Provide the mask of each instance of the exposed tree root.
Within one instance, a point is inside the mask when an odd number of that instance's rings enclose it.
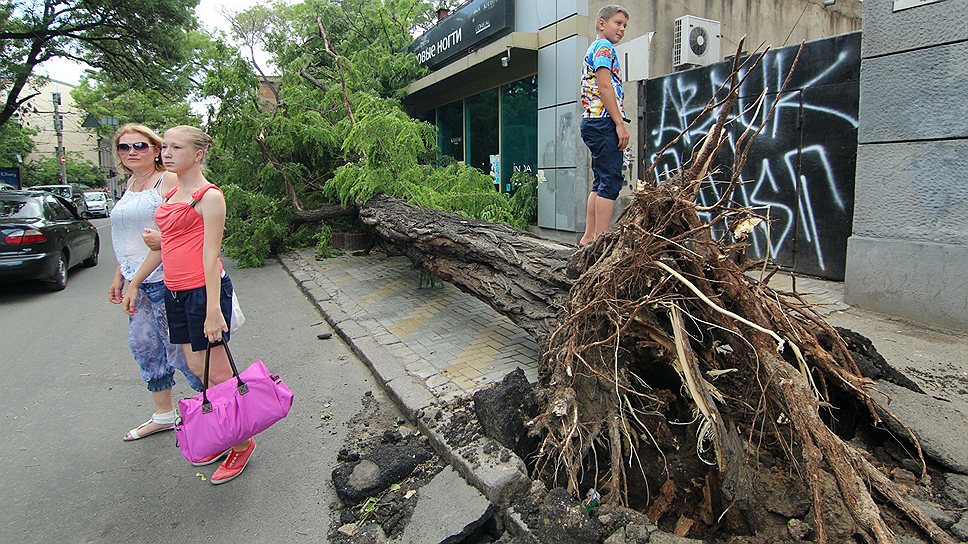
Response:
[[[820,414],[834,409],[829,401],[832,388],[844,392],[868,410],[873,421],[880,422],[878,412],[891,414],[867,392],[872,382],[863,376],[839,335],[797,295],[777,291],[746,274],[746,267],[735,262],[749,232],[764,218],[729,201],[756,133],[744,132],[735,151],[730,185],[719,204],[700,210],[694,201],[700,186],[708,177],[711,158],[719,153],[738,85],[738,59],[725,98],[712,101],[703,113],[718,117],[690,165],[666,181],[636,193],[614,228],[571,258],[568,268],[574,281],[555,329],[544,340],[541,391],[547,409],[530,424],[543,439],[537,472],[563,482],[574,496],[593,486],[603,490],[607,501],[624,504],[628,501],[629,470],[641,470],[639,455],[653,455],[677,446],[653,438],[665,422],[686,423],[694,431],[696,456],[716,468],[724,510],[745,510],[757,502],[752,494],[756,460],[766,443],[773,444],[775,457],[786,458],[809,491],[817,543],[840,542],[852,536],[880,543],[897,542],[870,488],[888,500],[936,542],[954,542],[926,516],[904,501],[902,492],[825,424]],[[674,408],[656,395],[650,370],[663,363],[674,369],[680,378],[678,396],[689,408]],[[828,534],[829,505],[823,496],[823,481],[833,481],[854,525],[846,534]],[[717,241],[710,230],[714,223],[733,231]],[[836,338],[831,350],[824,348],[818,337]],[[711,224],[700,220],[699,211],[714,215]]]

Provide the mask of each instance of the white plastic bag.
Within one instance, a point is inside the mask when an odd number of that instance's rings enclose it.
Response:
[[[239,304],[236,291],[233,288],[232,301],[232,308],[230,332],[234,334],[245,322],[245,317]]]

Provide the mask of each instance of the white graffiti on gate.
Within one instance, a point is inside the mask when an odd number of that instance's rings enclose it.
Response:
[[[827,211],[833,207],[844,213],[850,204],[843,193],[848,184],[852,190],[853,171],[848,179],[837,179],[834,166],[838,149],[829,149],[825,141],[799,141],[797,124],[800,109],[821,115],[831,129],[837,126],[857,130],[857,110],[845,111],[829,104],[811,103],[800,90],[840,82],[831,80],[832,74],[848,62],[857,62],[858,51],[843,50],[833,61],[796,89],[789,89],[781,98],[771,120],[766,120],[771,98],[757,109],[755,96],[739,98],[727,144],[731,156],[736,149],[735,135],[747,129],[752,133],[763,127],[757,146],[763,144],[762,139],[769,139],[770,155],[755,165],[747,165],[743,183],[737,189],[734,199],[743,204],[767,209],[773,226],[760,225],[758,234],[752,238],[751,252],[757,257],[776,256],[796,231],[800,234],[799,251],[812,250],[821,269],[826,270],[822,239],[825,218],[820,216],[819,201]],[[657,109],[662,112],[649,135],[652,152],[647,164],[655,162],[657,150],[685,130],[681,142],[665,152],[656,170],[659,180],[671,176],[692,153],[715,120],[716,115],[708,115],[693,127],[688,126],[706,106],[708,97],[724,86],[728,70],[721,66],[707,71],[704,82],[690,72],[666,77],[662,83],[661,103]],[[762,88],[776,94],[788,72],[795,53],[778,51],[761,67]],[[720,186],[710,183],[699,196],[700,202],[708,206],[720,198]],[[801,214],[782,199],[787,194],[787,202],[795,200]],[[798,161],[803,166],[798,188],[797,178]],[[707,213],[703,219],[712,220]]]

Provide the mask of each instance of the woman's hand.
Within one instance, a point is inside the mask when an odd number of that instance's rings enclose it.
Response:
[[[115,276],[109,288],[108,297],[108,301],[113,304],[121,304],[123,300],[124,290],[124,280],[123,276]]]
[[[122,310],[128,315],[132,317],[136,310],[136,303],[138,292],[138,285],[134,283],[130,283],[125,293],[121,303],[122,305]]]
[[[147,228],[144,228],[142,235],[143,240],[147,247],[152,250],[157,251],[161,250],[161,236],[160,231]]]
[[[206,318],[204,325],[204,333],[209,342],[216,342],[222,340],[222,332],[228,332],[228,327],[220,308],[219,309],[207,311]]]

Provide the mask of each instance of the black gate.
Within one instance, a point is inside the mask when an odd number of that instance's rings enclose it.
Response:
[[[751,150],[742,175],[743,182],[732,199],[741,205],[757,207],[770,216],[770,226],[760,225],[754,233],[748,255],[756,259],[771,255],[781,266],[806,274],[839,280],[844,278],[847,238],[851,235],[857,141],[861,33],[855,32],[806,44],[788,89],[782,96],[773,118],[767,121]],[[653,163],[659,150],[688,126],[730,74],[731,63],[725,62],[644,81],[640,85],[639,141],[643,143],[640,172]],[[747,129],[757,130],[791,66],[798,46],[771,51],[741,87],[740,98],[733,111],[736,120],[729,126],[729,140],[714,165],[721,173],[711,176],[698,197],[704,205],[716,202],[725,184],[718,180],[728,179],[737,137]],[[707,131],[715,116],[692,128],[677,145],[666,151],[656,168],[660,180],[682,165]],[[750,107],[765,88],[768,93],[766,103],[758,115]]]

